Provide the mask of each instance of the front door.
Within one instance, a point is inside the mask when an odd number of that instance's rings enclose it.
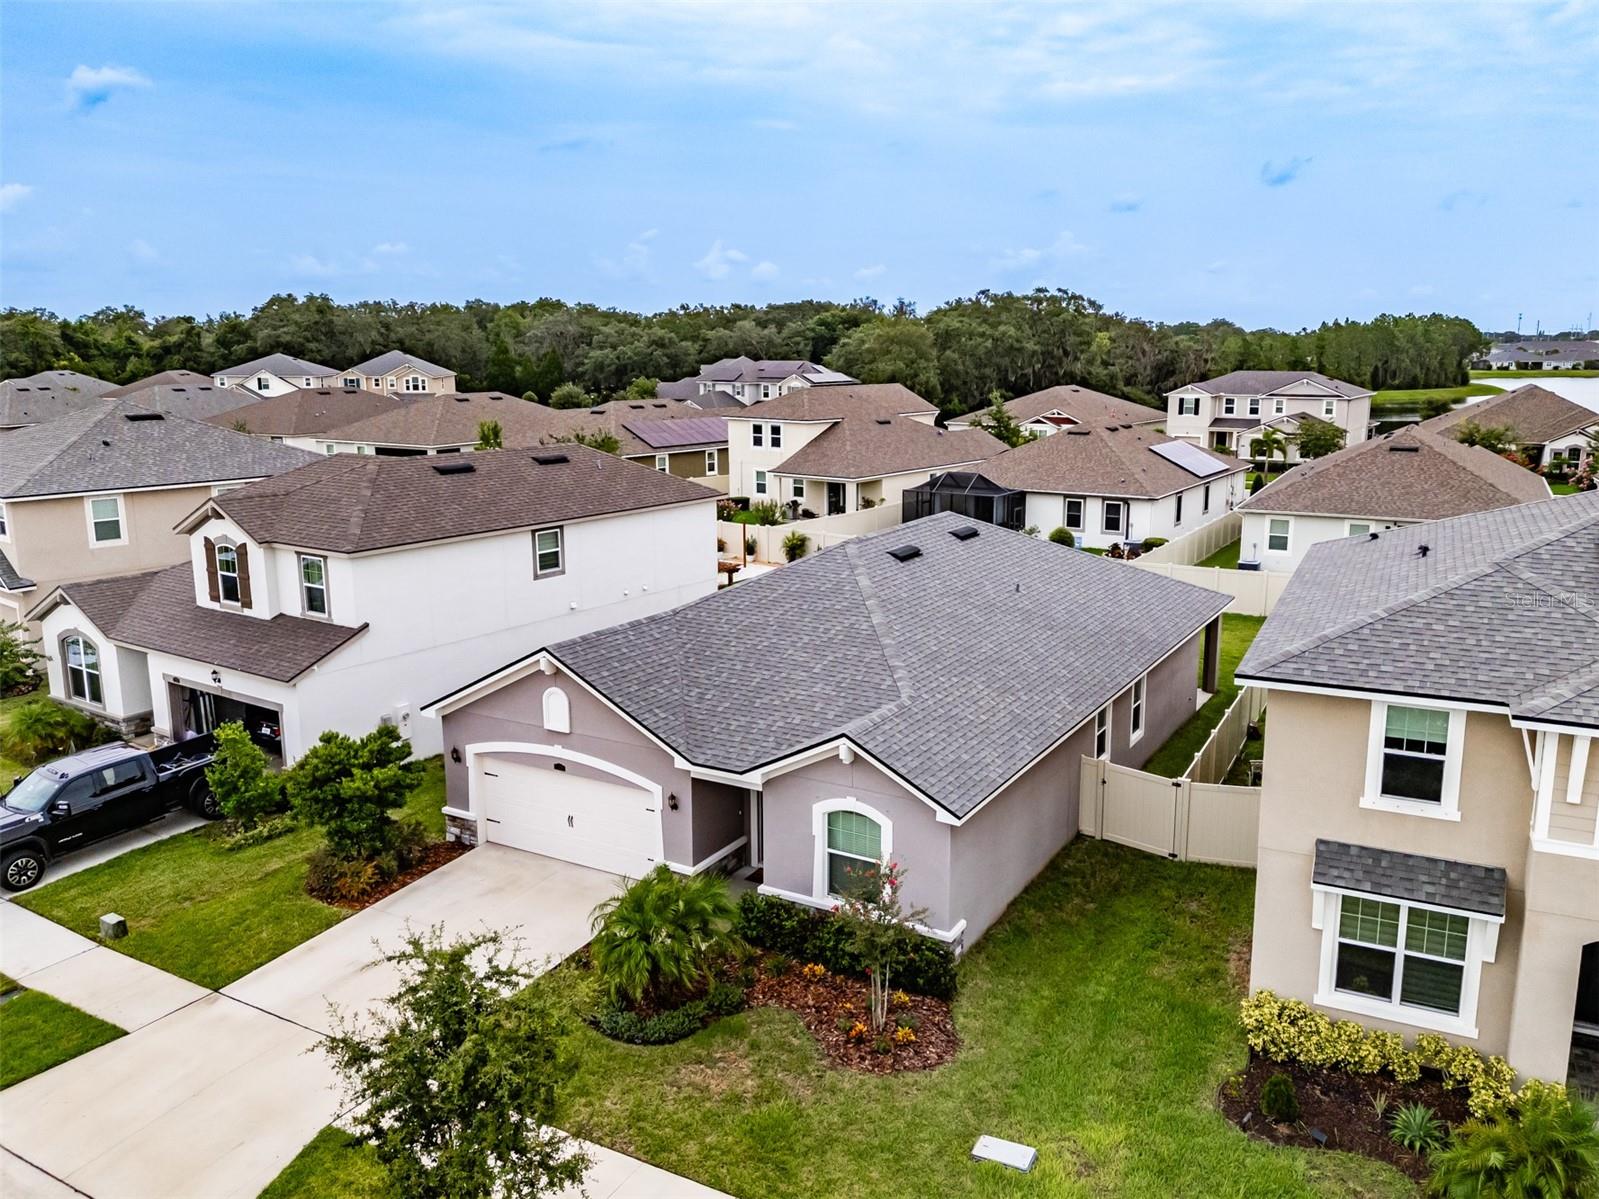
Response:
[[[826,501],[827,515],[843,514],[845,510],[845,485],[840,482],[827,482],[826,487]]]
[[[1591,1036],[1599,1037],[1599,941],[1585,945],[1580,961],[1575,1017],[1574,1023],[1579,1030]]]

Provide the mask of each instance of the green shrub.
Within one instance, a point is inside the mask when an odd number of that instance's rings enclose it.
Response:
[[[1259,1107],[1264,1116],[1276,1123],[1292,1123],[1298,1119],[1300,1108],[1294,1083],[1288,1075],[1279,1072],[1272,1075],[1263,1086],[1259,1098]]]
[[[11,711],[9,721],[0,738],[0,748],[7,756],[30,766],[85,748],[114,740],[114,735],[108,728],[82,712],[47,698],[39,698],[22,703]]]
[[[324,830],[329,850],[336,858],[370,860],[395,853],[399,827],[389,812],[401,806],[423,772],[422,764],[411,760],[411,746],[392,725],[381,725],[358,739],[329,729],[284,776],[286,793],[299,820]]]
[[[1569,1097],[1562,1086],[1529,1082],[1513,1101],[1456,1128],[1449,1146],[1431,1155],[1432,1172],[1428,1193],[1454,1199],[1554,1199],[1566,1196],[1589,1198],[1599,1195],[1599,1134],[1593,1109]]]
[[[783,537],[782,546],[785,560],[791,563],[805,556],[809,547],[810,539],[808,535],[795,529]]]
[[[1390,1138],[1414,1154],[1426,1154],[1442,1145],[1445,1133],[1444,1125],[1437,1117],[1432,1108],[1423,1103],[1417,1102],[1400,1106],[1395,1113],[1390,1124]]]
[[[638,1045],[661,1045],[684,1039],[715,1019],[738,1012],[744,1007],[745,993],[741,988],[722,981],[712,983],[704,996],[675,1007],[646,1016],[611,1002],[605,1002],[590,1021],[598,1031],[613,1039]]]
[[[773,526],[783,523],[784,515],[781,506],[775,501],[768,499],[763,499],[752,503],[745,509],[753,519],[750,523],[765,526]]]
[[[863,974],[849,928],[831,914],[800,906],[779,897],[750,892],[741,897],[737,910],[736,933],[752,944],[795,961],[816,962],[836,973],[859,977]],[[908,991],[948,1000],[953,998],[957,989],[957,960],[949,947],[928,937],[917,938],[905,962],[896,968],[895,984]]]
[[[321,846],[307,857],[306,891],[314,897],[329,903],[354,903],[365,899],[379,886],[393,877],[392,873],[386,875],[383,863],[377,859],[345,858],[334,854],[328,846]]]
[[[1157,536],[1155,537],[1146,537],[1141,544],[1144,551],[1149,551],[1164,545],[1168,543],[1169,539]]]
[[[713,968],[738,942],[734,930],[736,912],[724,879],[712,873],[684,876],[663,865],[596,906],[590,919],[594,936],[589,950],[595,972],[614,1005],[679,1006],[711,982]]]
[[[227,851],[237,851],[254,847],[290,833],[298,827],[292,815],[283,814],[262,820],[236,831],[226,831],[220,839],[221,847]]]
[[[758,548],[758,541],[755,536],[751,535],[746,537],[744,541],[746,557],[752,558],[757,554]]]
[[[1059,526],[1052,530],[1047,539],[1053,543],[1069,547],[1075,546],[1075,538],[1072,532],[1064,526]]]
[[[767,958],[765,964],[768,975],[775,978],[785,977],[792,969],[793,965],[792,960],[784,954],[778,953],[772,953]]]
[[[223,723],[215,730],[216,748],[214,759],[205,772],[206,781],[219,803],[225,817],[245,828],[251,827],[284,805],[282,779],[269,770],[267,755],[252,739],[242,724],[236,721]]]
[[[43,681],[43,656],[38,647],[38,639],[29,637],[25,625],[13,622],[0,622],[0,696],[29,691],[39,687]]]

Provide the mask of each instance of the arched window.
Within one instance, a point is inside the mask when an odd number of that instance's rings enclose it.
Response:
[[[97,705],[103,704],[103,698],[99,653],[95,644],[80,635],[75,634],[65,637],[62,642],[67,692],[71,698]]]
[[[235,546],[219,542],[215,548],[216,569],[220,599],[224,602],[239,603],[241,594],[240,586],[238,552]]]
[[[567,733],[571,731],[569,699],[561,688],[552,686],[545,690],[542,703],[543,715],[543,727],[551,732]]]
[[[869,875],[892,854],[892,823],[881,813],[852,797],[824,801],[813,808],[813,830],[816,840],[816,858],[813,894],[819,899],[842,897],[859,888],[863,876]]]

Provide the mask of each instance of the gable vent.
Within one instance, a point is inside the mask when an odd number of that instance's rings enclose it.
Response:
[[[904,562],[920,557],[922,552],[917,545],[904,545],[888,551],[889,555],[897,561]]]
[[[472,462],[460,461],[452,461],[432,464],[432,469],[442,475],[449,475],[471,473],[475,472],[475,466]]]
[[[567,463],[571,460],[566,453],[551,453],[547,454],[533,454],[533,461],[540,465],[554,465]]]
[[[950,531],[951,536],[960,541],[966,541],[979,537],[979,531],[976,527],[968,525],[959,527]]]
[[[1418,453],[1420,447],[1416,445],[1391,445],[1387,447],[1389,452],[1404,453]]]
[[[157,412],[129,412],[124,414],[125,419],[131,422],[148,421],[159,421],[164,420],[164,414]]]

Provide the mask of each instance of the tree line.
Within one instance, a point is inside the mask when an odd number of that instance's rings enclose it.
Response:
[[[1059,384],[1076,384],[1160,406],[1164,393],[1185,383],[1241,369],[1314,370],[1374,389],[1447,387],[1468,382],[1466,362],[1488,343],[1467,319],[1442,315],[1381,315],[1369,321],[1336,321],[1296,332],[1244,328],[1230,321],[1160,323],[1116,313],[1074,291],[1041,288],[1027,293],[985,291],[949,301],[922,315],[909,303],[799,301],[766,305],[688,306],[648,315],[551,299],[502,304],[474,299],[462,305],[367,301],[340,305],[325,295],[276,294],[249,314],[151,317],[134,307],[110,308],[70,320],[41,309],[0,311],[0,378],[72,368],[120,384],[175,367],[208,373],[265,354],[281,351],[340,370],[395,347],[456,370],[463,390],[501,390],[547,400],[561,387],[597,401],[616,396],[640,379],[673,380],[696,373],[700,364],[731,356],[811,360],[871,382],[901,382],[953,415],[987,405],[993,392],[1012,397]]]

